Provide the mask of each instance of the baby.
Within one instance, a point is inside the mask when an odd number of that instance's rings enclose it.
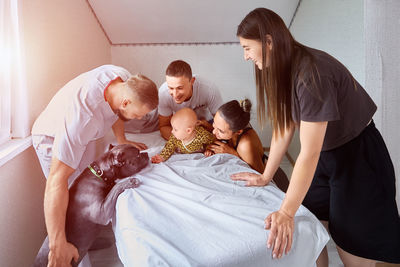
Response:
[[[171,135],[160,154],[155,155],[151,159],[152,163],[159,163],[165,161],[175,152],[188,154],[198,152],[204,152],[205,157],[213,154],[213,152],[205,147],[215,141],[215,136],[200,126],[196,126],[197,120],[197,115],[191,108],[182,108],[172,116],[171,121],[172,130]]]

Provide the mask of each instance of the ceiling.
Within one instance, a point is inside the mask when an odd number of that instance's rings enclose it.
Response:
[[[112,44],[168,43],[206,43],[237,42],[236,33],[236,27],[248,12],[258,7],[265,7],[273,10],[281,16],[288,26],[298,5],[299,0],[148,0],[144,1],[132,0],[87,0]]]

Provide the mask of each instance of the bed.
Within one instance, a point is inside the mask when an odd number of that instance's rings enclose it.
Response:
[[[314,266],[317,256],[329,240],[329,236],[316,217],[302,206],[295,215],[295,230],[292,250],[285,256],[278,260],[272,258],[271,251],[266,248],[268,232],[264,228],[264,219],[269,213],[278,209],[285,195],[273,184],[263,187],[245,187],[243,182],[230,180],[230,174],[244,171],[255,172],[245,163],[237,157],[226,154],[219,154],[206,158],[200,153],[187,155],[175,154],[166,162],[159,164],[151,164],[134,177],[141,179],[141,187],[124,191],[118,198],[113,226],[118,254],[124,266],[174,266],[227,266],[231,267],[256,266]],[[158,132],[143,134],[129,134],[128,139],[142,142],[149,146],[148,152],[150,157],[160,152],[164,143]]]

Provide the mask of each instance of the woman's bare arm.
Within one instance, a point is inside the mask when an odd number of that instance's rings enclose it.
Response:
[[[279,210],[268,215],[265,221],[266,229],[270,229],[270,233],[268,237],[267,244],[268,248],[273,248],[273,257],[282,257],[284,250],[287,254],[291,248],[293,238],[294,224],[294,216],[302,202],[309,188],[314,175],[322,147],[327,125],[327,122],[306,122],[302,121],[300,125],[300,137],[301,149],[293,170],[288,190]]]
[[[280,165],[284,156],[287,151],[293,137],[295,129],[295,125],[293,124],[287,129],[286,129],[282,136],[278,134],[273,133],[272,137],[271,142],[268,160],[264,171],[263,176],[266,181],[271,181],[273,177]]]

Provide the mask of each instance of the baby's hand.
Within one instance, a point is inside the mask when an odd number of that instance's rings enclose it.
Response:
[[[165,161],[161,155],[158,154],[156,155],[151,158],[151,162],[154,163],[159,163]]]
[[[206,149],[204,153],[205,157],[208,157],[214,154],[214,152],[208,149]]]

